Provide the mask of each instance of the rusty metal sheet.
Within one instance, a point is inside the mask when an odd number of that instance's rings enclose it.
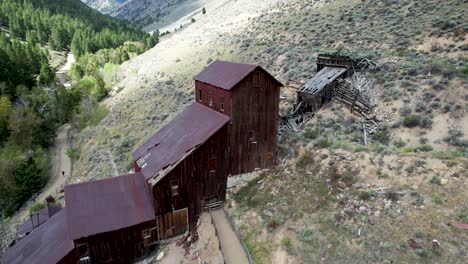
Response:
[[[17,235],[21,237],[29,233],[35,228],[36,228],[45,222],[51,217],[62,209],[61,207],[57,206],[51,206],[42,209],[36,214],[34,214],[30,217],[23,223],[20,226],[18,230]]]
[[[304,86],[299,89],[299,93],[314,94],[318,93],[327,85],[331,83],[348,70],[346,68],[334,67],[325,67],[318,72],[315,76],[307,81]]]
[[[280,82],[275,79],[266,71],[258,65],[238,63],[217,60],[212,63],[200,73],[194,77],[194,80],[205,83],[210,84],[216,87],[222,88],[226,90],[230,90],[257,68],[258,68],[264,71],[274,79],[280,86],[284,86]]]
[[[132,226],[155,219],[151,195],[150,191],[144,178],[141,173],[135,173],[78,184],[65,186],[65,198],[67,209],[67,219],[70,237],[73,240],[97,234],[120,229]]]
[[[74,247],[73,241],[69,239],[68,234],[66,216],[66,209],[63,209],[53,216],[46,222],[37,228],[30,234],[5,252],[0,262],[3,263],[13,264],[18,263],[56,263],[66,257],[69,253],[73,251]]]
[[[133,153],[133,157],[141,168],[141,171],[146,179],[156,176],[164,169],[175,164],[208,139],[230,120],[229,116],[224,115],[198,103],[194,102],[178,115],[170,122],[155,134]]]

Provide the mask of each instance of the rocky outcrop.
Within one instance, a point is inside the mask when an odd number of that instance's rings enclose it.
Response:
[[[173,0],[129,0],[124,3],[120,5],[116,11],[112,13],[112,16],[132,22],[137,22],[151,17],[155,17],[161,15],[164,8],[171,6],[181,1]]]
[[[112,13],[117,10],[120,6],[126,2],[128,0],[80,0],[84,3],[92,8],[97,10],[103,13],[108,14]]]

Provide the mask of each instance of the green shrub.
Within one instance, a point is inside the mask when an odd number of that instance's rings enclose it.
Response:
[[[321,148],[326,148],[331,146],[332,142],[329,138],[325,136],[326,137],[321,138],[317,143],[316,146],[320,147]]]
[[[306,128],[304,132],[303,131],[303,135],[305,138],[312,139],[316,139],[319,135],[320,133],[318,129],[316,129]]]
[[[361,191],[359,194],[359,198],[362,200],[366,201],[370,199],[371,198],[371,194],[369,192],[365,191]]]
[[[414,149],[413,148],[408,146],[409,147],[405,147],[403,150],[403,152],[408,153],[410,153],[414,151]]]
[[[415,237],[418,238],[423,238],[424,234],[424,232],[420,229],[419,229],[415,231]]]
[[[294,255],[294,250],[292,241],[290,237],[285,235],[282,239],[281,241],[281,245],[286,252],[290,255]]]
[[[438,176],[434,176],[430,181],[430,183],[438,185],[441,185],[441,180]]]
[[[420,124],[421,128],[425,128],[427,129],[432,128],[432,126],[433,122],[431,117],[427,116],[423,116],[420,120]]]
[[[394,142],[394,144],[395,146],[399,148],[404,147],[407,143],[401,139],[400,139]]]
[[[412,128],[419,126],[421,121],[421,116],[417,115],[412,115],[405,117],[403,120],[403,124],[405,127]]]
[[[427,144],[420,146],[415,149],[418,151],[425,152],[429,152],[433,150],[433,147],[431,145]]]
[[[297,233],[298,239],[303,242],[312,242],[314,238],[313,237],[313,230],[311,228],[305,227],[303,228],[301,228]]]
[[[79,158],[80,152],[78,150],[70,148],[69,147],[66,151],[66,155],[72,160],[75,160]]]
[[[381,144],[388,145],[388,144],[390,141],[391,137],[391,133],[389,129],[386,128],[378,130],[375,134],[373,134],[372,138],[377,141],[381,143]]]
[[[434,193],[432,196],[432,201],[437,204],[443,204],[444,202],[442,196],[438,195],[440,194]]]
[[[44,203],[40,202],[33,204],[29,209],[29,213],[32,214],[37,212],[46,207]]]

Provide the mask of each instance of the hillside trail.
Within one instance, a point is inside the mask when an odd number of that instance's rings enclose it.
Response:
[[[51,146],[49,150],[51,163],[51,176],[48,182],[42,191],[38,195],[34,200],[34,203],[41,203],[50,195],[54,196],[59,193],[67,182],[67,180],[71,172],[72,164],[70,159],[66,153],[67,149],[70,148],[68,137],[68,132],[70,129],[70,124],[66,124],[59,129],[54,146]],[[29,209],[26,205],[17,212],[17,219],[21,221],[29,216]],[[61,174],[64,172],[64,175]]]
[[[59,80],[61,84],[67,88],[71,87],[71,79],[68,75],[68,73],[70,70],[73,64],[76,61],[74,56],[73,53],[69,52],[67,55],[67,59],[66,64],[63,65],[56,73],[56,75]]]
[[[249,260],[241,242],[234,231],[229,222],[226,215],[222,209],[218,209],[211,212],[218,234],[218,238],[220,242],[224,255],[227,264],[233,263],[234,264],[248,264]]]
[[[54,196],[59,193],[67,182],[67,180],[71,173],[72,167],[71,161],[66,152],[70,147],[68,135],[71,126],[67,123],[60,127],[57,133],[54,144],[50,146],[49,151],[51,165],[50,178],[48,182],[44,188],[34,199],[29,201],[29,203],[18,210],[13,218],[12,224],[21,223],[29,216],[29,206],[35,203],[42,203],[50,195]],[[71,52],[68,55],[66,64],[57,71],[56,74],[61,84],[67,87],[71,87],[71,81],[67,75],[66,75],[75,61],[75,58]]]

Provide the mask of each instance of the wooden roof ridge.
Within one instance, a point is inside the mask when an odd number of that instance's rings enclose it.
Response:
[[[208,66],[193,78],[194,80],[212,85],[216,87],[221,88],[226,90],[230,90],[236,86],[240,82],[256,69],[260,69],[272,78],[280,86],[284,85],[280,82],[261,66],[256,64],[251,64],[232,62],[220,60],[216,60]]]

